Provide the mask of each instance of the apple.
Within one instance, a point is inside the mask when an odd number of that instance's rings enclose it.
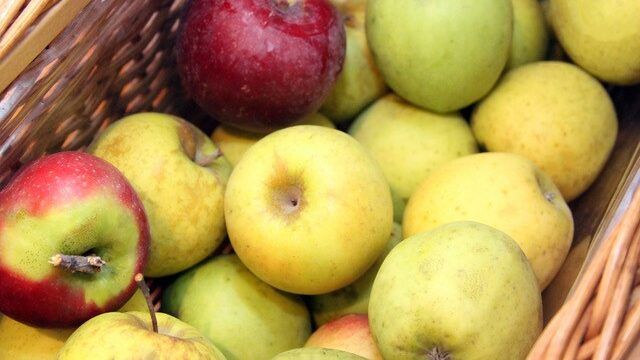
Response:
[[[368,2],[366,13],[366,29],[368,41],[375,60],[386,82],[397,94],[415,105],[437,112],[449,112],[458,110],[471,104],[487,94],[501,75],[509,56],[511,46],[513,14],[511,0],[441,0],[419,1],[376,0]]]
[[[511,0],[513,8],[513,30],[511,50],[506,69],[511,69],[527,63],[543,60],[545,57],[549,43],[549,36],[545,17],[541,3],[537,0]]]
[[[250,148],[234,169],[230,177],[225,195],[225,215],[229,237],[235,251],[244,264],[263,281],[281,290],[299,294],[312,295],[330,292],[348,285],[364,274],[383,252],[392,229],[393,211],[389,187],[378,165],[355,139],[340,131],[319,126],[299,125],[274,132],[266,136]]]
[[[50,329],[38,328],[27,325],[0,314],[0,359],[25,360],[55,360],[57,353],[74,330],[72,329]]]
[[[415,189],[429,173],[441,165],[456,158],[478,152],[478,148],[472,132],[466,120],[459,113],[439,114],[418,108],[404,101],[395,94],[389,94],[378,100],[357,118],[350,128],[349,133],[367,149],[380,165],[392,189],[396,193],[406,202]]]
[[[355,354],[335,349],[315,348],[300,348],[298,349],[290,350],[273,357],[272,360],[365,360],[367,359]]]
[[[224,241],[225,227],[223,211],[223,201],[225,186],[231,167],[210,139],[196,127],[182,119],[167,114],[151,113],[137,113],[115,122],[99,135],[89,147],[90,152],[116,166],[127,178],[140,196],[149,220],[151,235],[150,258],[144,274],[152,277],[160,277],[178,273],[196,264],[211,254]]]
[[[305,347],[316,347],[341,350],[355,354],[371,360],[383,360],[383,359],[374,341],[370,331],[367,315],[359,314],[350,314],[325,324],[318,328],[309,338],[305,344]]]
[[[391,250],[395,246],[402,241],[402,228],[400,224],[394,223],[391,234],[384,251],[374,264],[366,273],[351,284],[345,287],[326,294],[316,295],[308,298],[307,301],[315,321],[316,325],[321,326],[328,322],[349,314],[366,314],[368,310],[368,306],[371,287],[378,271],[384,259]]]
[[[559,191],[550,178],[529,160],[517,154],[501,153],[482,153],[462,157],[445,164],[434,171],[427,177],[410,198],[404,214],[403,234],[405,238],[430,230],[444,224],[457,221],[474,221],[492,226],[505,233],[515,240],[528,258],[536,275],[541,291],[545,288],[556,274],[567,256],[573,237],[574,224],[571,212]]]
[[[20,322],[39,327],[73,327],[101,313],[118,309],[131,297],[136,287],[133,275],[144,268],[149,250],[149,228],[142,204],[131,186],[120,172],[110,164],[90,154],[68,151],[46,156],[24,167],[0,193],[0,312]]]
[[[193,327],[169,315],[162,313],[156,313],[158,332],[153,332],[148,312],[110,312],[99,315],[82,324],[69,338],[58,353],[58,360],[70,360],[91,358],[100,359],[178,359],[226,360],[226,358],[212,343]]]
[[[550,19],[557,38],[566,52],[575,63],[593,75],[604,81],[619,85],[630,85],[640,83],[640,2],[636,0],[596,1],[578,2],[571,0],[550,0],[549,5]]]
[[[535,276],[529,263],[516,242],[503,232],[484,224],[465,221],[450,223],[410,237],[394,248],[384,261],[372,288],[369,315],[371,330],[384,359],[430,360],[453,359],[524,359],[542,330],[542,300]]]
[[[232,166],[236,165],[242,157],[248,148],[254,144],[265,135],[263,134],[251,133],[222,124],[216,127],[211,137],[212,141],[218,146],[226,158]],[[304,117],[297,125],[314,125],[323,126],[335,129],[335,125],[327,118],[323,115],[318,113],[314,113]]]
[[[317,111],[331,90],[342,68],[345,51],[345,31],[341,17],[336,9],[326,0],[193,0],[184,14],[176,45],[177,59],[177,69],[186,91],[203,109],[220,122],[248,131],[257,132],[268,132],[294,123],[306,115]]]
[[[344,18],[346,37],[346,53],[343,68],[330,94],[321,107],[320,111],[334,121],[339,122],[344,122],[353,118],[365,107],[387,91],[386,85],[376,65],[369,49],[365,29],[365,15],[366,1],[349,0],[340,2],[332,1]]]
[[[164,290],[162,305],[164,311],[193,326],[214,343],[229,359],[267,359],[287,350],[303,346],[311,331],[311,323],[309,313],[301,298],[276,290],[253,275],[240,261],[236,255],[223,255],[212,258],[183,273]]]
[[[479,143],[490,151],[516,153],[531,159],[557,185],[566,201],[573,200],[589,188],[603,168],[613,149],[617,135],[617,117],[613,103],[607,92],[599,82],[577,66],[564,62],[546,61],[528,64],[508,72],[492,92],[476,108],[472,116],[472,128]]]

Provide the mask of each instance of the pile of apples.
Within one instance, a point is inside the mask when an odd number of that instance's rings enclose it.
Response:
[[[617,118],[613,104],[601,82],[622,86],[640,83],[640,1],[585,2],[562,0],[193,0],[183,15],[176,48],[178,72],[186,93],[220,124],[209,137],[186,120],[164,113],[134,113],[108,126],[85,151],[50,154],[22,168],[0,193],[0,313],[0,358],[14,359],[524,359],[543,328],[541,293],[557,275],[569,251],[575,228],[568,203],[587,190],[603,169],[617,138]],[[143,276],[164,283],[160,310],[157,314]],[[551,37],[557,40],[555,51],[548,49]]]

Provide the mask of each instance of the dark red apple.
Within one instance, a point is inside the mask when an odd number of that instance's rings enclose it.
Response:
[[[116,168],[103,160],[83,152],[60,152],[40,159],[25,167],[0,193],[0,312],[18,321],[39,327],[66,327],[77,326],[92,317],[104,312],[117,310],[131,297],[136,289],[135,274],[143,271],[149,251],[149,229],[143,206],[130,184]]]
[[[178,70],[187,93],[207,112],[219,121],[248,131],[267,132],[292,124],[308,114],[317,111],[329,93],[342,68],[345,51],[345,31],[341,17],[333,5],[326,0],[193,0],[184,16],[177,42],[177,54]]]

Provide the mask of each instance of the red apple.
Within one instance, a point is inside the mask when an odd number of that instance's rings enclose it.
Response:
[[[131,186],[117,169],[105,161],[91,155],[79,152],[61,152],[40,159],[25,167],[0,193],[0,312],[18,321],[39,327],[68,327],[77,326],[92,317],[104,312],[117,310],[130,298],[136,289],[135,274],[144,270],[149,249],[149,228],[142,204]]]
[[[382,356],[371,334],[367,315],[361,314],[350,314],[327,323],[322,326],[315,331],[306,342],[305,347],[317,347],[340,350],[355,354],[371,360],[383,360]]]
[[[345,31],[341,17],[333,5],[326,0],[193,0],[182,19],[183,23],[177,41],[177,56],[178,70],[187,93],[206,111],[219,121],[248,131],[267,132],[292,124],[306,115],[318,110],[329,93],[342,68],[345,51]]]

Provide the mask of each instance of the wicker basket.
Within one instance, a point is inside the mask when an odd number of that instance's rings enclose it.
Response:
[[[179,25],[179,15],[188,0],[118,0],[86,1],[76,1],[78,14],[26,68],[20,68],[10,85],[0,93],[0,188],[23,165],[45,154],[63,150],[82,149],[107,125],[126,114],[142,111],[157,111],[175,114],[187,118],[209,134],[215,124],[184,97],[174,70],[175,62],[172,45]],[[612,156],[597,182],[582,196],[571,204],[576,224],[575,248],[588,250],[574,256],[563,272],[544,294],[546,317],[554,315],[529,355],[529,359],[603,359],[640,358],[640,352],[632,353],[640,327],[640,227],[640,87],[609,89],[620,118],[619,136]],[[23,32],[27,34],[36,32],[38,21],[45,21],[48,14],[68,5],[70,1],[33,1],[47,3]],[[4,58],[0,55],[0,69],[24,46],[14,44]]]

